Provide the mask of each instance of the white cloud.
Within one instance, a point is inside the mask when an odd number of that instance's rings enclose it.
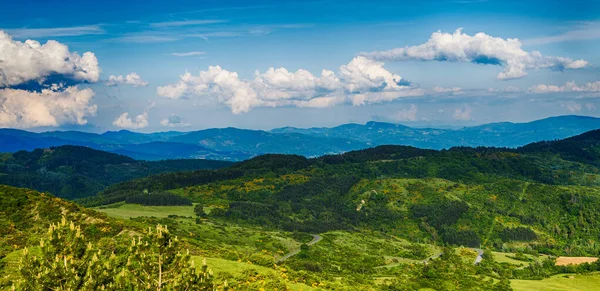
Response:
[[[242,36],[242,33],[238,32],[230,31],[217,31],[213,32],[201,33],[191,34],[187,34],[183,36],[189,37],[193,37],[200,38],[206,40],[210,39],[211,38],[218,38],[237,37]]]
[[[583,85],[578,85],[573,81],[564,83],[566,84],[561,86],[555,85],[551,85],[541,84],[530,87],[527,91],[534,93],[542,93],[565,92],[600,92],[600,81],[590,82],[586,83]]]
[[[184,127],[192,125],[184,121],[183,118],[177,115],[172,115],[162,120],[161,121],[161,125],[169,127]]]
[[[86,26],[65,27],[51,28],[30,28],[8,29],[6,30],[12,37],[17,38],[33,38],[56,37],[73,36],[92,35],[103,34],[106,32],[98,25],[88,25]]]
[[[60,75],[78,81],[85,81],[94,82],[98,81],[100,70],[97,60],[93,52],[86,52],[81,55],[70,52],[67,46],[56,41],[50,40],[43,45],[36,41],[32,40],[27,40],[24,42],[14,41],[5,31],[0,30],[0,87],[12,86],[22,84],[31,81],[44,82],[46,78],[52,75]]]
[[[397,112],[393,117],[395,120],[402,121],[415,121],[417,120],[417,116],[418,108],[416,105],[412,104],[409,109],[403,109]]]
[[[495,88],[488,88],[488,92],[491,93],[514,93],[523,91],[519,88],[514,86],[507,86],[507,87],[499,89]]]
[[[134,43],[153,43],[172,42],[180,39],[171,35],[155,34],[150,34],[143,32],[141,33],[135,33],[113,38],[106,40],[109,42]]]
[[[150,23],[150,26],[156,28],[178,27],[187,26],[205,25],[210,24],[226,23],[228,21],[224,20],[212,20],[208,19],[210,20],[190,20],[176,21],[162,22]]]
[[[459,108],[455,109],[453,116],[453,119],[463,121],[468,121],[472,119],[471,116],[472,111],[470,107],[467,105],[465,105],[461,108]]]
[[[582,109],[582,105],[573,101],[566,101],[564,102],[560,102],[561,107],[563,107],[565,108],[572,113],[576,113],[581,111]]]
[[[350,63],[340,66],[338,74],[329,70],[323,70],[318,77],[308,71],[301,69],[294,72],[283,68],[270,68],[263,73],[257,71],[253,80],[243,80],[239,78],[237,73],[228,71],[218,66],[211,66],[205,71],[201,71],[196,77],[189,73],[182,75],[177,83],[157,88],[157,95],[171,99],[176,99],[194,97],[205,97],[214,99],[229,106],[234,114],[246,112],[257,106],[270,106],[327,107],[336,105],[341,103],[350,102],[354,105],[391,101],[404,97],[419,96],[425,94],[423,90],[413,87],[398,75],[393,74],[385,69],[382,62],[371,60],[360,56],[353,59]]]
[[[149,82],[142,80],[140,76],[137,73],[133,72],[125,76],[119,75],[120,76],[111,75],[109,76],[109,80],[106,82],[107,86],[115,86],[121,84],[131,85],[135,87],[143,86],[147,86]]]
[[[521,47],[521,42],[517,39],[493,37],[483,33],[478,33],[472,36],[461,32],[458,28],[453,34],[438,31],[433,33],[428,41],[422,45],[394,49],[386,51],[379,51],[362,54],[373,59],[385,61],[406,61],[410,60],[425,61],[443,61],[498,65],[504,67],[504,71],[498,74],[497,78],[501,80],[507,80],[521,78],[527,75],[527,70],[538,69],[550,69],[554,70],[579,69],[587,66],[588,62],[584,60],[574,60],[564,57],[544,56],[538,51],[526,52]]]
[[[462,88],[458,87],[454,87],[446,88],[436,86],[436,87],[432,88],[435,93],[449,93],[453,95],[459,95],[463,93]]]
[[[172,53],[169,55],[173,56],[182,57],[195,56],[204,55],[205,53],[206,52],[196,51],[190,51],[192,52],[176,53]]]
[[[318,97],[307,100],[295,100],[292,104],[298,107],[319,108],[325,108],[334,106],[340,104],[344,103],[347,99],[343,96],[325,96],[323,97]]]
[[[113,121],[113,125],[114,125],[121,128],[134,129],[139,129],[144,128],[148,126],[148,113],[147,111],[137,116],[133,119],[131,118],[127,112],[123,113]]]
[[[29,128],[33,127],[48,126],[56,127],[65,124],[74,124],[83,125],[87,123],[86,117],[95,115],[97,110],[97,106],[90,103],[94,93],[92,89],[88,88],[80,90],[77,86],[63,88],[54,84],[51,88],[41,90],[40,92],[32,92],[23,90],[9,89],[0,89],[0,127]]]

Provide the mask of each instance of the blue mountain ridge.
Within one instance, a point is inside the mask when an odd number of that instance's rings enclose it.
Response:
[[[500,122],[454,129],[426,128],[414,128],[406,125],[372,121],[365,124],[345,124],[331,128],[324,127],[306,128],[284,127],[268,131],[231,128],[216,128],[187,132],[174,131],[150,133],[139,133],[126,130],[105,132],[101,134],[73,131],[52,131],[37,133],[14,129],[0,129],[0,152],[11,152],[64,145],[77,145],[119,154],[142,160],[155,160],[189,158],[237,161],[268,153],[295,154],[311,157],[339,153],[381,145],[405,145],[428,149],[442,149],[459,146],[472,146],[516,147],[539,141],[560,139],[580,134],[595,129],[600,129],[600,118],[569,115],[548,118],[525,123]]]

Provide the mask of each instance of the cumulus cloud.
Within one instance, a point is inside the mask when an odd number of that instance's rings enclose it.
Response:
[[[60,75],[75,81],[83,81],[94,82],[98,81],[100,70],[96,56],[91,52],[86,52],[81,55],[70,52],[67,46],[56,41],[50,40],[43,44],[33,40],[27,40],[23,42],[13,40],[6,32],[0,30],[0,88],[18,85],[32,81],[42,83],[49,77],[55,75]]]
[[[135,87],[143,86],[147,86],[149,82],[142,80],[140,76],[137,73],[133,72],[125,76],[119,75],[120,76],[110,75],[108,80],[106,84],[108,85],[106,86],[115,86],[121,84],[131,85]]]
[[[147,111],[143,113],[138,115],[133,118],[129,117],[129,113],[125,112],[126,113],[123,113],[113,121],[113,125],[114,125],[120,128],[133,129],[139,129],[144,128],[148,126],[148,113]]]
[[[186,122],[184,122],[183,118],[177,115],[172,115],[162,120],[161,121],[161,125],[169,127],[181,127],[190,126],[190,124]]]
[[[402,121],[415,121],[417,120],[417,116],[418,108],[416,105],[412,104],[410,108],[401,110],[396,113],[393,117],[395,120]]]
[[[73,124],[84,125],[88,122],[87,117],[96,115],[97,106],[90,103],[94,94],[91,88],[81,89],[75,86],[64,88],[55,84],[52,87],[36,92],[14,89],[0,89],[0,127],[27,128],[46,126],[56,127],[65,124]]]
[[[550,69],[554,70],[579,69],[587,66],[588,62],[584,60],[573,60],[565,57],[545,56],[538,51],[526,51],[521,48],[522,43],[517,39],[493,37],[484,33],[478,33],[472,36],[462,32],[462,29],[458,29],[453,33],[444,33],[440,31],[434,32],[426,43],[420,45],[394,49],[386,51],[378,51],[362,54],[372,59],[384,61],[406,61],[410,60],[425,61],[445,61],[495,65],[504,67],[504,71],[498,74],[497,78],[501,80],[507,80],[521,78],[527,75],[527,71],[534,69]]]
[[[471,116],[472,111],[470,107],[467,105],[465,105],[461,108],[456,108],[453,114],[453,119],[463,121],[468,121],[472,119]]]
[[[530,87],[528,91],[534,93],[542,93],[565,92],[600,92],[600,81],[590,82],[586,83],[582,85],[578,85],[573,81],[564,83],[566,84],[561,86],[555,85],[551,85],[541,84]]]
[[[403,78],[388,71],[383,67],[384,63],[359,56],[353,59],[350,63],[340,66],[338,73],[328,70],[322,70],[320,75],[316,76],[305,70],[290,71],[285,68],[269,68],[263,73],[256,71],[254,79],[248,80],[240,79],[237,73],[226,70],[218,66],[212,66],[195,76],[189,73],[182,75],[177,83],[157,88],[157,94],[165,98],[174,99],[197,97],[213,98],[230,107],[234,114],[245,113],[255,107],[264,106],[270,106],[327,107],[346,102],[356,105],[389,101],[408,96],[420,96],[424,94],[423,90],[413,87]]]

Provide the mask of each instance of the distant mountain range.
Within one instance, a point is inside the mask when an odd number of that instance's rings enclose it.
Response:
[[[311,157],[339,153],[381,145],[405,145],[428,149],[442,149],[459,146],[471,146],[517,147],[533,142],[565,138],[600,128],[600,118],[570,115],[553,117],[526,123],[493,123],[457,129],[423,128],[415,128],[397,124],[378,122],[369,122],[365,124],[346,124],[329,128],[302,128],[286,127],[266,131],[231,128],[211,129],[188,132],[178,132],[174,131],[145,134],[128,131],[112,131],[100,134],[72,131],[55,131],[36,133],[12,129],[0,129],[0,152],[12,152],[65,145],[77,145],[119,154],[142,160],[156,160],[189,158],[237,161],[268,153],[296,154]]]

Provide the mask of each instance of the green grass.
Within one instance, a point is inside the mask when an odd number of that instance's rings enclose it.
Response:
[[[581,291],[598,290],[600,287],[600,273],[593,273],[595,274],[581,275],[577,274],[557,275],[553,276],[550,278],[542,280],[511,280],[511,286],[516,291],[528,291],[532,290],[541,291]]]
[[[206,258],[206,262],[208,266],[217,276],[221,273],[228,273],[234,276],[242,275],[244,271],[253,270],[260,274],[265,275],[277,276],[278,272],[273,269],[244,262],[240,262],[223,259],[215,258]],[[287,282],[287,286],[293,291],[313,290],[313,288],[304,284],[299,283]],[[204,259],[203,257],[193,256],[192,258],[196,266],[201,266]]]
[[[494,260],[498,262],[504,263],[508,263],[514,265],[518,265],[529,266],[531,262],[522,261],[511,258],[509,258],[515,256],[515,253],[514,253],[492,252],[494,257]],[[548,257],[547,255],[540,255],[539,260],[541,261]],[[530,259],[535,260],[535,257],[531,255],[527,254],[524,255]]]
[[[117,218],[126,219],[145,216],[150,217],[166,218],[170,215],[175,215],[189,217],[195,216],[193,206],[146,206],[135,204],[122,204],[117,207],[108,207],[94,208],[95,210],[106,213],[109,216]]]

